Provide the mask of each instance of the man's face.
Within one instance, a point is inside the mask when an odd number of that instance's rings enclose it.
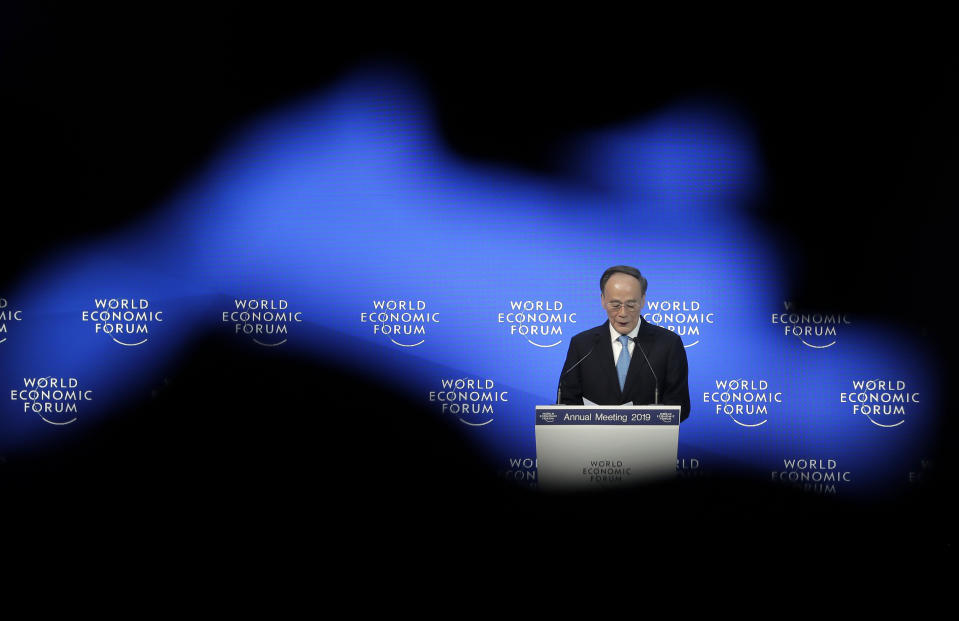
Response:
[[[645,297],[641,292],[640,281],[634,277],[624,273],[615,273],[607,280],[604,291],[601,295],[601,302],[608,315],[611,324],[618,333],[627,334],[637,325],[641,312],[645,303]]]

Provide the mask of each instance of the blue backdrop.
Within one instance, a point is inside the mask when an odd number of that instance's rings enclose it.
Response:
[[[787,245],[755,227],[745,208],[763,196],[766,175],[750,121],[727,103],[705,99],[677,100],[642,120],[582,136],[565,147],[569,175],[560,180],[459,160],[439,139],[429,103],[416,77],[387,66],[358,71],[328,90],[279,107],[238,132],[154,214],[110,235],[64,247],[1,294],[0,383],[7,390],[0,422],[0,452],[31,452],[101,419],[155,385],[164,365],[201,333],[222,332],[257,347],[305,352],[390,385],[423,403],[430,415],[454,420],[504,478],[535,486],[534,405],[552,402],[570,337],[606,320],[599,301],[598,277],[611,264],[634,264],[649,279],[645,319],[680,332],[688,351],[692,411],[681,429],[678,470],[683,477],[731,469],[829,494],[875,496],[905,488],[929,456],[938,420],[938,370],[918,335],[836,309],[798,309],[790,305],[791,253]],[[99,306],[130,306],[98,323],[83,316]]]

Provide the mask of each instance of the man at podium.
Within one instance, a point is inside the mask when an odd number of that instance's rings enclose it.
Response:
[[[577,334],[571,339],[567,356],[559,381],[558,402],[571,405],[584,405],[584,399],[597,405],[660,404],[681,406],[681,420],[688,418],[690,409],[687,356],[681,338],[673,332],[642,320],[641,313],[645,303],[647,281],[636,267],[620,265],[606,269],[600,280],[601,303],[609,319],[601,325]]]

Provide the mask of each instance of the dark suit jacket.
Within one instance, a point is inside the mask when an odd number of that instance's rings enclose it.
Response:
[[[634,347],[623,391],[619,386],[610,337],[609,321],[599,326],[575,335],[571,340],[560,383],[563,404],[582,405],[584,397],[599,405],[619,405],[630,402],[642,405],[653,403],[656,381],[638,347]],[[681,405],[681,420],[688,418],[690,409],[687,356],[681,338],[675,333],[643,320],[637,337],[659,382],[659,404]],[[574,364],[582,359],[581,363],[573,369]]]

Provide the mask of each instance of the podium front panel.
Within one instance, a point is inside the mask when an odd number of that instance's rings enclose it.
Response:
[[[609,488],[675,477],[681,406],[536,406],[535,436],[537,456],[538,486],[545,490],[581,490]]]

